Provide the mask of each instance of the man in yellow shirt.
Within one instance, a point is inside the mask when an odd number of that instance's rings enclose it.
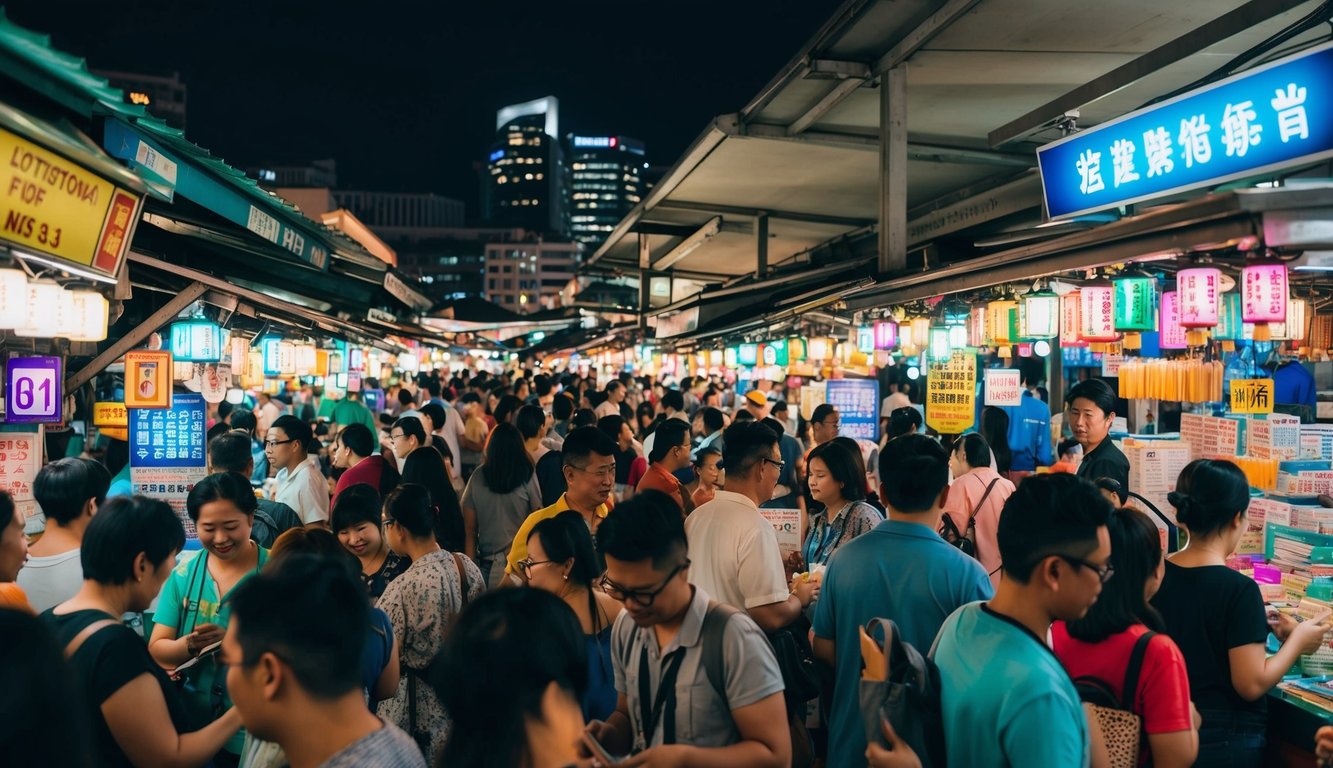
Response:
[[[615,458],[616,446],[613,440],[595,427],[583,427],[569,431],[562,448],[563,473],[568,488],[555,504],[530,514],[519,528],[509,553],[506,568],[506,576],[521,576],[520,562],[528,559],[527,542],[531,531],[536,524],[571,509],[580,513],[593,534],[609,509],[607,503],[615,484]]]

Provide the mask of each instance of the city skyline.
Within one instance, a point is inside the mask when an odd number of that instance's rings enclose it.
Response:
[[[237,166],[271,163],[301,164],[334,157],[345,186],[388,191],[432,192],[463,201],[470,221],[480,213],[478,164],[484,166],[497,108],[552,94],[562,100],[562,133],[634,136],[648,145],[653,163],[671,165],[713,116],[741,108],[831,10],[823,5],[791,2],[678,3],[669,9],[643,8],[628,14],[622,4],[599,2],[444,8],[410,2],[397,13],[366,15],[362,6],[341,0],[319,5],[317,14],[290,7],[259,7],[245,15],[190,4],[154,3],[142,13],[126,14],[114,8],[21,0],[5,9],[14,22],[51,36],[55,46],[85,57],[90,68],[160,74],[179,72],[189,91],[189,138]]]

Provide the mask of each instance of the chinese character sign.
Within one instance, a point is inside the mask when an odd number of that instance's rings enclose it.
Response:
[[[25,518],[25,533],[31,535],[41,532],[43,527],[32,489],[34,479],[42,465],[43,427],[39,424],[18,424],[14,425],[0,425],[0,489],[11,494],[17,508]]]
[[[175,394],[172,407],[167,409],[129,408],[130,467],[202,467],[206,466],[205,437],[206,407],[203,397],[197,394]]]
[[[985,399],[984,404],[988,406],[1012,407],[1021,406],[1023,388],[1021,384],[1021,375],[1019,370],[1013,369],[985,369]]]
[[[1211,185],[1270,170],[1302,164],[1333,155],[1333,45],[1325,45],[1268,65],[1251,70],[1166,102],[1153,105],[1039,148],[1038,155],[1048,214],[1054,220]]]
[[[826,382],[825,401],[836,408],[839,414],[841,435],[859,439],[874,441],[878,440],[879,410],[879,392],[878,381],[871,379],[839,379]]]
[[[974,349],[955,350],[947,361],[932,363],[929,368],[927,380],[926,413],[926,424],[941,434],[960,434],[975,425],[976,375],[976,354]]]
[[[1230,412],[1234,414],[1255,414],[1272,413],[1274,408],[1274,383],[1272,379],[1246,379],[1230,381]]]

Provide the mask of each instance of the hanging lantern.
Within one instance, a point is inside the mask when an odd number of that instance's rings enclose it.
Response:
[[[929,343],[930,322],[928,318],[914,318],[911,323],[912,332],[911,339],[911,345],[917,348],[926,347]]]
[[[709,365],[712,367],[722,367],[725,363],[725,355],[723,350],[719,349],[714,349],[709,351]]]
[[[1113,283],[1115,291],[1114,302],[1114,326],[1116,331],[1142,332],[1155,330],[1157,326],[1158,304],[1156,279],[1151,277],[1130,277],[1116,279]]]
[[[766,346],[764,352],[767,365],[787,366],[790,362],[790,357],[787,339],[783,339],[771,340]],[[767,362],[771,351],[772,362]]]
[[[742,366],[747,366],[752,367],[758,364],[758,345],[753,343],[745,343],[739,345],[737,349],[737,363]]]
[[[787,341],[789,360],[793,362],[804,362],[807,358],[807,345],[805,339],[798,337],[790,337]]]
[[[929,356],[932,361],[940,362],[948,360],[952,353],[949,331],[948,327],[940,326],[931,329],[929,335]]]
[[[821,361],[827,359],[830,351],[827,339],[820,337],[810,339],[809,344],[808,352],[810,360]]]
[[[1058,332],[1058,321],[1060,310],[1059,299],[1054,293],[1043,292],[1026,295],[1023,304],[1023,328],[1021,334],[1023,338],[1042,339],[1055,337]]]
[[[892,349],[897,346],[898,340],[898,328],[896,323],[890,320],[880,320],[875,323],[874,328],[874,348],[878,350],[887,350]]]
[[[1177,288],[1181,326],[1187,329],[1216,327],[1219,319],[1220,289],[1221,273],[1215,268],[1195,268],[1182,270],[1177,275]]]
[[[1242,297],[1239,292],[1223,293],[1219,315],[1219,322],[1214,334],[1218,340],[1230,341],[1241,340],[1243,332],[1242,307]]]
[[[1080,336],[1082,340],[1094,343],[1108,343],[1116,341],[1119,337],[1115,330],[1114,319],[1114,291],[1112,285],[1086,286],[1081,289],[1081,327]]]
[[[21,269],[0,269],[0,329],[9,330],[17,328],[23,325],[27,317],[28,292],[27,287],[28,283],[26,275]]]
[[[313,375],[317,366],[317,362],[318,356],[316,347],[312,344],[302,344],[297,347],[296,352],[295,370],[298,376],[304,376]]]
[[[855,335],[855,343],[858,351],[869,354],[875,350],[875,336],[873,326],[858,326]]]
[[[725,367],[730,368],[736,368],[738,364],[739,352],[739,348],[736,346],[729,346],[724,349],[723,359]]]
[[[997,345],[1006,345],[1019,339],[1019,332],[1017,325],[1018,304],[1014,301],[1005,300],[991,302],[987,307],[987,328],[991,342]]]
[[[293,375],[295,372],[296,359],[295,354],[295,344],[291,342],[281,341],[278,345],[278,367],[280,375]]]
[[[1249,265],[1242,270],[1242,320],[1248,323],[1268,323],[1285,321],[1288,297],[1288,280],[1286,264],[1278,263]]]
[[[74,304],[74,320],[73,331],[67,336],[71,341],[88,342],[97,342],[105,340],[107,335],[109,303],[99,291],[81,290],[72,292]]]
[[[1187,349],[1187,342],[1186,329],[1180,325],[1180,311],[1179,294],[1175,291],[1162,293],[1161,309],[1160,338],[1160,348],[1166,350]]]
[[[1061,298],[1062,309],[1061,316],[1060,343],[1064,346],[1077,346],[1082,344],[1081,332],[1082,326],[1082,314],[1081,293],[1077,291],[1072,291]]]
[[[74,309],[71,295],[54,282],[42,281],[32,281],[27,284],[27,294],[24,320],[14,331],[15,335],[22,337],[32,337],[51,338],[55,336],[55,328],[65,325],[63,318]]]
[[[276,337],[267,337],[261,342],[262,358],[261,372],[264,377],[278,376],[281,372],[280,359],[281,338]]]
[[[967,329],[968,346],[979,347],[984,346],[986,342],[986,311],[984,307],[975,307],[970,311]]]
[[[952,325],[948,327],[949,342],[952,349],[960,349],[968,346],[968,328],[963,325]]]
[[[171,350],[174,360],[182,362],[219,362],[222,357],[221,327],[208,319],[197,318],[177,321],[170,326]]]

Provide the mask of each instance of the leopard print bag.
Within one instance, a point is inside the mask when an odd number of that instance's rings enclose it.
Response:
[[[1148,630],[1135,643],[1126,671],[1121,698],[1117,700],[1108,684],[1095,677],[1085,676],[1074,679],[1075,687],[1100,730],[1111,768],[1134,768],[1138,765],[1142,742],[1143,726],[1141,717],[1133,711],[1142,663],[1148,644],[1156,633]]]

